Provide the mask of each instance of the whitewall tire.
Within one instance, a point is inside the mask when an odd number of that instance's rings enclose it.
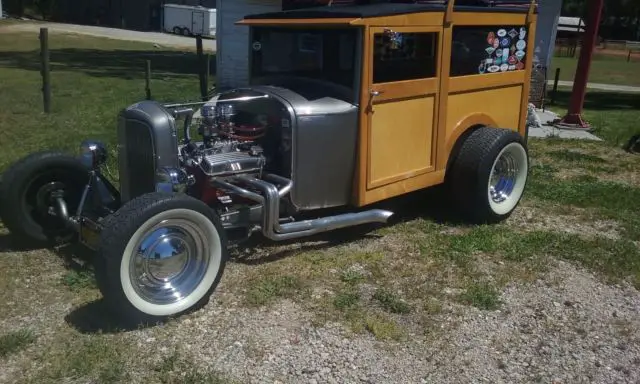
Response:
[[[476,223],[496,223],[504,220],[510,216],[520,203],[526,188],[529,170],[529,162],[528,151],[524,140],[518,132],[507,129],[480,127],[470,132],[467,136],[463,137],[458,150],[453,155],[447,177],[448,183],[455,201],[455,206],[466,220]]]
[[[496,215],[506,215],[513,211],[518,204],[523,194],[527,180],[529,166],[527,152],[520,142],[512,142],[503,147],[493,163],[487,189],[488,196],[490,207]]]
[[[205,305],[222,276],[228,256],[225,234],[219,219],[211,209],[202,202],[184,195],[152,193],[133,200],[105,220],[105,227],[101,235],[101,244],[96,261],[96,274],[101,292],[112,309],[127,323],[143,324],[159,322],[199,308]]]

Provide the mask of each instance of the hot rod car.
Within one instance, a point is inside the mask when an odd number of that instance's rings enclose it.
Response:
[[[109,152],[104,144],[90,139],[81,143],[79,156],[55,151],[36,152],[16,162],[4,173],[0,192],[2,221],[11,232],[34,243],[77,241],[95,251],[95,272],[100,290],[117,316],[137,324],[155,322],[204,306],[220,280],[228,258],[228,232],[234,230],[257,232],[271,240],[287,240],[366,223],[386,223],[393,212],[371,208],[371,204],[439,184],[447,185],[460,213],[473,223],[496,223],[508,217],[516,208],[526,186],[529,165],[525,127],[536,20],[536,6],[491,2],[486,6],[465,6],[447,2],[395,2],[364,5],[335,5],[247,16],[238,23],[250,28],[249,86],[219,91],[212,99],[201,103],[164,104],[146,99],[127,107],[118,115],[117,136],[118,187],[103,175]],[[342,208],[344,213],[318,217],[325,208]],[[317,218],[299,220],[315,213]]]

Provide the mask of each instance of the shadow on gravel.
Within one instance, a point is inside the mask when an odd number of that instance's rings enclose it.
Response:
[[[7,253],[22,252],[26,252],[38,250],[43,248],[35,247],[32,245],[27,244],[21,241],[10,233],[2,233],[0,236],[0,254]]]
[[[72,310],[65,318],[65,322],[79,332],[85,334],[109,334],[124,333],[140,329],[140,327],[134,327],[121,323],[109,310],[106,303],[102,298],[98,300],[84,304]]]

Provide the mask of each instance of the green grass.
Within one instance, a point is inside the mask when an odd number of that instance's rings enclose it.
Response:
[[[573,144],[574,149],[566,150],[567,142],[559,140],[549,140],[542,142],[532,141],[532,151],[540,163],[533,166],[531,170],[532,177],[527,190],[527,196],[551,204],[558,204],[586,209],[596,217],[615,220],[622,225],[624,237],[629,240],[640,241],[640,217],[638,203],[640,199],[640,186],[629,182],[634,174],[638,173],[637,156],[627,154],[604,144],[588,143]],[[561,175],[569,169],[573,174],[570,178]],[[604,175],[613,179],[603,179]]]
[[[250,287],[247,293],[246,298],[247,302],[252,305],[261,306],[270,303],[279,298],[290,297],[300,292],[303,288],[303,284],[301,280],[298,276],[287,275],[283,276],[265,276],[256,281],[251,282]]]
[[[342,272],[341,276],[341,280],[346,283],[351,284],[356,284],[365,280],[365,276],[360,272],[355,270],[350,269]]]
[[[636,75],[640,72],[640,60],[635,59],[630,62],[626,62],[626,56],[619,56],[600,54],[595,54],[591,64],[589,76],[589,82],[632,86],[640,86],[640,77]],[[574,58],[554,56],[551,62],[551,67],[548,73],[548,78],[552,80],[554,79],[556,69],[560,67],[560,80],[567,81],[573,81],[575,77],[579,54]]]
[[[63,284],[73,291],[78,291],[86,289],[93,289],[97,288],[97,283],[93,271],[89,270],[70,270],[64,274],[63,279],[62,277]]]
[[[52,114],[43,114],[38,35],[28,33],[0,33],[0,105],[4,105],[0,112],[0,172],[17,159],[31,152],[51,148],[74,152],[84,138],[94,138],[105,141],[113,150],[116,136],[117,113],[123,108],[145,98],[145,60],[151,60],[152,72],[151,90],[153,98],[162,101],[192,101],[198,99],[199,93],[197,70],[197,55],[193,52],[154,48],[152,44],[122,41],[85,36],[50,34],[50,41],[52,97]]]
[[[233,382],[212,369],[198,369],[192,362],[185,358],[177,347],[170,355],[163,357],[159,363],[153,367],[159,382],[163,384],[232,384]]]
[[[397,323],[382,315],[374,315],[366,318],[365,321],[365,327],[376,339],[383,340],[393,340],[400,341],[404,339],[406,335],[402,328],[399,327]]]
[[[333,303],[335,308],[341,310],[351,309],[358,305],[360,300],[360,295],[356,292],[340,292],[334,297]]]
[[[560,149],[548,152],[547,155],[555,159],[562,161],[576,163],[588,163],[601,164],[606,163],[606,160],[601,157],[586,153],[579,152],[574,150],[566,149]]]
[[[588,88],[585,100],[583,116],[594,128],[593,133],[604,140],[609,144],[619,147],[624,146],[633,135],[640,133],[640,128],[637,123],[640,118],[640,94],[593,90]],[[567,113],[571,92],[571,88],[560,87],[554,105],[548,105],[548,108],[562,116]]]
[[[488,283],[484,282],[481,283],[475,282],[469,286],[464,293],[460,295],[460,300],[463,302],[483,310],[494,310],[498,308],[500,304],[499,293],[495,287]]]
[[[42,350],[37,360],[40,364],[45,363],[35,376],[28,378],[27,382],[31,383],[48,382],[61,382],[72,380],[93,381],[107,384],[128,381],[129,377],[126,366],[131,356],[126,352],[130,351],[131,345],[120,340],[99,335],[70,338],[66,334],[53,346],[49,345],[49,349]]]
[[[401,314],[409,313],[412,307],[403,300],[393,293],[383,288],[378,288],[373,296],[385,310],[392,313]]]
[[[0,358],[4,358],[17,352],[25,348],[34,342],[36,338],[32,331],[29,329],[20,329],[20,330],[7,333],[0,336]]]

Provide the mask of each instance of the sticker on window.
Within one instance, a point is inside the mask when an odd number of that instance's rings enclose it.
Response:
[[[485,28],[486,45],[482,48],[485,51],[477,56],[482,56],[479,61],[478,70],[479,74],[513,71],[524,69],[526,67],[523,61],[526,54],[525,49],[527,44],[524,38],[526,37],[527,31],[525,27],[515,26],[504,26],[487,31]]]

